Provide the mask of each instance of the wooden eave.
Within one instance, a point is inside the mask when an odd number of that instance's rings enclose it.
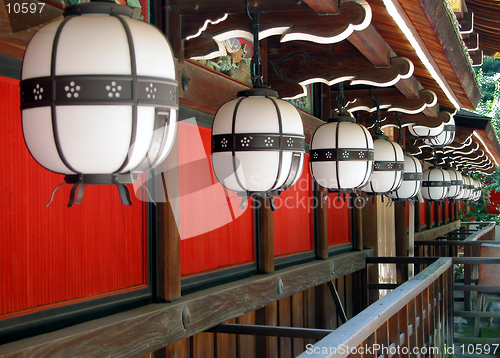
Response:
[[[479,48],[488,56],[497,56],[500,51],[500,17],[497,15],[500,14],[500,2],[493,0],[466,0],[465,2],[469,11],[474,13],[474,32],[479,33]]]
[[[446,11],[443,0],[407,0],[399,2],[401,6],[416,30],[446,81],[461,104],[461,108],[474,109],[480,99],[480,92],[467,52],[457,28],[456,24]],[[381,0],[368,0],[374,13],[372,24],[397,55],[409,58],[415,66],[414,75],[425,88],[436,92],[440,106],[455,108],[441,88],[418,57],[409,41],[389,14],[385,6]]]

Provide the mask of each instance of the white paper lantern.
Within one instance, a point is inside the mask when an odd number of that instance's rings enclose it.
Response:
[[[408,128],[411,134],[417,137],[430,138],[435,137],[441,134],[443,131],[445,125],[446,124],[442,123],[439,126],[435,127],[430,127],[422,125],[418,125],[414,124],[408,126]]]
[[[372,137],[366,128],[359,124],[354,122],[354,118],[346,116],[332,118],[326,123],[317,128],[312,137],[310,151],[310,166],[312,175],[315,181],[321,186],[333,191],[342,191],[357,188],[366,184],[370,178],[373,169],[374,149]]]
[[[454,199],[458,198],[461,194],[463,190],[463,177],[461,173],[453,169],[445,169],[448,173],[450,177],[450,185],[447,197],[450,199]]]
[[[448,193],[451,183],[450,175],[447,171],[439,167],[431,167],[423,172],[422,183],[422,187],[421,191],[422,195],[426,200],[437,201],[443,200],[447,197]]]
[[[482,192],[481,186],[481,182],[479,180],[473,179],[472,178],[473,184],[473,186],[471,198],[472,201],[477,201],[480,199]]]
[[[463,174],[462,179],[463,182],[462,186],[462,190],[457,196],[455,199],[460,200],[468,200],[469,198],[472,194],[472,185],[469,177]]]
[[[449,145],[454,141],[455,137],[455,124],[454,117],[450,115],[451,116],[450,120],[443,125],[443,131],[439,135],[432,137],[424,139],[424,141],[426,144],[438,147],[441,147]]]
[[[401,200],[406,200],[410,199],[414,197],[419,193],[421,189],[422,175],[422,167],[420,161],[409,154],[404,154],[404,169],[402,183],[400,188],[387,194],[391,199]]]
[[[305,140],[303,130],[302,120],[298,112],[292,104],[277,98],[278,94],[274,91],[262,88],[257,88],[240,91],[237,99],[230,100],[221,106],[215,116],[212,129],[212,163],[214,172],[219,182],[229,189],[237,192],[241,196],[253,196],[272,197],[289,188],[300,178],[303,166]]]
[[[400,186],[402,182],[404,162],[404,154],[402,149],[399,144],[390,140],[386,135],[377,135],[373,137],[374,139],[374,170],[371,179],[366,185],[362,187],[362,190],[369,193],[380,194],[397,190]]]
[[[175,66],[169,43],[161,32],[150,24],[131,18],[133,12],[130,8],[113,3],[91,2],[69,7],[65,10],[64,19],[56,20],[41,28],[33,37],[26,49],[22,70],[21,93],[22,124],[25,141],[30,153],[39,164],[51,171],[66,174],[65,181],[74,184],[69,206],[73,204],[79,184],[81,187],[76,202],[80,202],[84,186],[88,184],[114,184],[118,186],[123,202],[129,204],[128,191],[124,182],[131,182],[131,174],[143,172],[155,167],[163,161],[170,150],[176,133],[178,100]]]

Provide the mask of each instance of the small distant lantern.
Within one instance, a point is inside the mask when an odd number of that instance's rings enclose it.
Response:
[[[40,29],[27,46],[22,68],[21,95],[22,123],[25,142],[33,158],[45,168],[54,172],[65,174],[65,182],[73,185],[69,206],[80,203],[85,185],[92,184],[113,184],[117,186],[123,203],[130,204],[128,189],[124,183],[131,183],[133,174],[143,172],[155,167],[162,162],[170,151],[176,133],[178,104],[175,65],[170,45],[162,33],[152,25],[132,18],[132,9],[110,2],[92,2],[66,7],[63,19],[53,21]]]
[[[471,187],[469,179],[470,179],[468,176],[464,175],[462,175],[462,182],[463,180],[462,188],[461,192],[457,195],[455,199],[458,200],[468,200],[468,199],[471,194]]]
[[[473,179],[473,186],[471,198],[472,201],[477,201],[480,199],[482,192],[481,186],[481,182],[479,180]]]
[[[354,118],[347,116],[341,116],[332,118],[326,123],[317,128],[312,137],[310,151],[310,166],[312,175],[314,179],[319,185],[332,191],[343,191],[360,187],[366,184],[370,178],[373,169],[374,151],[374,146],[372,138],[370,134],[366,128],[360,124],[354,122]]]
[[[427,200],[434,201],[438,201],[442,200],[446,198],[451,184],[450,174],[445,170],[439,167],[431,167],[423,172],[422,183],[422,187],[421,192],[423,197]]]
[[[419,193],[421,189],[422,175],[422,167],[420,161],[414,157],[408,154],[404,154],[404,170],[403,174],[402,183],[400,188],[387,194],[391,199],[401,200],[407,200],[415,197]]]
[[[238,98],[227,102],[220,107],[215,116],[212,129],[212,163],[215,174],[220,183],[229,189],[237,192],[242,197],[252,196],[257,197],[274,197],[294,185],[300,177],[303,165],[305,141],[301,117],[293,105],[278,98],[277,92],[269,89],[261,88],[254,88],[238,92]]]
[[[397,190],[401,186],[403,174],[404,160],[404,154],[400,145],[395,142],[390,140],[388,136],[378,134],[373,137],[374,141],[374,170],[370,181],[360,190],[370,193],[377,194],[381,194]]]
[[[445,169],[448,173],[450,177],[450,185],[448,193],[447,198],[452,199],[456,199],[461,193],[463,189],[463,177],[461,173],[453,169]]]
[[[450,119],[448,122],[444,123],[442,132],[436,136],[424,139],[424,143],[437,147],[441,147],[449,145],[454,142],[455,136],[455,122],[453,116],[449,113]],[[447,113],[449,112],[444,112]]]

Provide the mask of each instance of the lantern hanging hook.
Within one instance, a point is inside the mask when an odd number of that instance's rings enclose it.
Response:
[[[403,144],[402,125],[402,119],[399,112],[396,112],[396,117],[398,122],[398,126],[399,130],[397,142],[402,146],[403,146],[404,142]]]
[[[349,116],[346,112],[345,106],[346,100],[344,93],[344,86],[342,82],[340,82],[339,85],[339,91],[335,99],[338,112],[339,112],[339,116],[345,116],[343,115]]]
[[[259,12],[253,12],[250,14],[248,10],[248,1],[247,3],[247,12],[249,16],[252,21],[252,30],[254,46],[253,47],[253,55],[251,61],[251,75],[252,83],[254,88],[268,88],[270,85],[265,84],[263,80],[263,66],[259,40],[259,31],[260,27],[259,20]]]
[[[375,130],[377,135],[385,135],[380,127],[381,118],[380,111],[380,100],[379,98],[374,96],[373,91],[373,86],[370,90],[370,94],[376,105],[376,116],[374,126],[375,124]]]

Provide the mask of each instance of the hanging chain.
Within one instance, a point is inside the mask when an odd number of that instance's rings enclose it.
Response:
[[[259,38],[259,26],[260,28],[259,19],[259,13],[254,11],[251,15],[252,23],[252,30],[254,42],[253,55],[251,61],[251,69],[252,83],[254,88],[264,88],[263,73],[263,66],[261,53],[260,49]]]

